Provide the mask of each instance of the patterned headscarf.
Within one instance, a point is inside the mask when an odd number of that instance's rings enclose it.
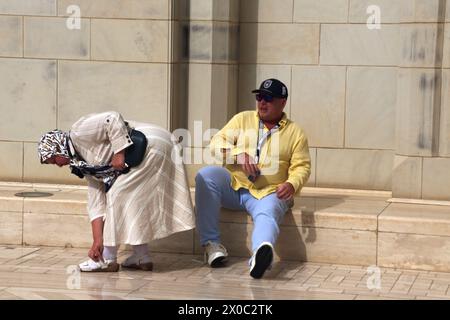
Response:
[[[58,155],[70,158],[69,154],[68,139],[68,133],[58,130],[54,130],[47,133],[42,136],[38,145],[38,153],[40,160],[41,164],[53,156]]]
[[[70,163],[71,173],[83,179],[86,174],[104,182],[105,187],[105,193],[109,190],[119,175],[125,172],[116,170],[110,165],[90,165],[83,160],[74,152],[69,152],[69,134],[59,130],[54,130],[43,135],[38,145],[38,152],[41,163],[43,163],[53,156],[58,155],[70,158]]]

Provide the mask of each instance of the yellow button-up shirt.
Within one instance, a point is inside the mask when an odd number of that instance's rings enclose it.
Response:
[[[279,124],[279,129],[273,132],[270,136],[262,145],[258,164],[261,174],[254,183],[250,181],[239,165],[234,163],[234,156],[244,152],[255,158],[258,142],[262,135],[259,131],[260,125],[260,119],[257,111],[246,111],[235,115],[212,139],[210,145],[211,151],[216,157],[221,156],[226,149],[224,160],[227,168],[231,174],[231,186],[236,191],[242,188],[247,189],[255,198],[260,199],[274,192],[280,184],[287,182],[291,183],[297,194],[309,179],[311,163],[307,138],[303,130],[283,113],[283,117]],[[270,131],[264,126],[264,134]]]

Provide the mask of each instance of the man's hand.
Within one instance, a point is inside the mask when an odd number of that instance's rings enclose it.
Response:
[[[94,241],[90,250],[89,251],[88,256],[93,260],[97,262],[100,260],[101,261],[103,261],[103,255],[102,257],[103,251],[103,242],[101,241]]]
[[[291,183],[287,182],[283,183],[284,184],[279,185],[276,191],[278,198],[283,200],[287,200],[291,199],[294,195],[295,194],[295,190]]]
[[[248,176],[250,176],[257,177],[260,173],[259,169],[254,160],[251,156],[246,153],[242,153],[237,156],[237,164],[239,164],[244,173]]]
[[[111,165],[114,169],[119,170],[123,170],[126,168],[125,161],[125,150],[123,150],[118,153],[114,154],[112,158]]]

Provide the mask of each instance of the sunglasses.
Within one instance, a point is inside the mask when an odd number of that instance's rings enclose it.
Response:
[[[271,102],[274,100],[274,97],[270,95],[266,94],[256,94],[256,100],[259,102],[263,100],[270,103]]]

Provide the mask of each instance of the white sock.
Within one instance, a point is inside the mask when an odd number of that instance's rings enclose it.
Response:
[[[140,257],[145,256],[149,256],[148,244],[143,244],[141,245],[134,245],[132,246],[135,257],[136,256]]]
[[[104,260],[113,260],[113,261],[117,260],[117,255],[118,247],[116,246],[104,246],[103,252],[103,256]]]

